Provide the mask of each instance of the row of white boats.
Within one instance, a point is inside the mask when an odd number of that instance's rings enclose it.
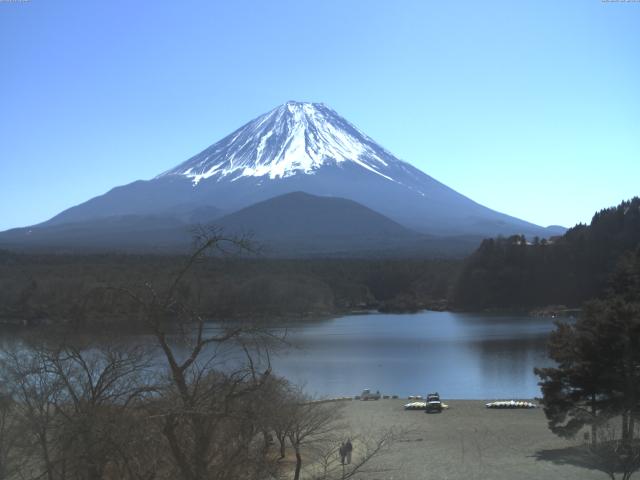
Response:
[[[526,409],[537,408],[538,405],[532,402],[524,401],[517,401],[512,400],[508,401],[498,401],[487,403],[486,406],[487,408],[500,409],[514,409],[521,408]]]
[[[486,406],[487,408],[498,409],[529,409],[536,408],[539,406],[533,402],[523,401],[518,401],[511,400],[507,401],[498,401],[487,403]],[[404,410],[425,410],[427,402],[425,401],[414,401],[404,405]],[[448,408],[448,405],[442,404],[442,408]]]

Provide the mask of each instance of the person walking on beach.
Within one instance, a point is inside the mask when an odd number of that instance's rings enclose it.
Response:
[[[351,463],[352,453],[353,447],[351,442],[349,438],[344,446],[346,448],[345,449],[347,464],[349,464]]]

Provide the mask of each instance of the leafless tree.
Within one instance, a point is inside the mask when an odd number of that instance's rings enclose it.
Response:
[[[300,479],[304,456],[314,474],[322,469],[322,479],[353,478],[387,443],[389,436],[373,442],[356,439],[361,453],[349,468],[338,471],[329,455],[339,440],[336,431],[343,431],[339,404],[315,402],[271,372],[270,351],[281,339],[266,329],[235,323],[211,325],[197,311],[202,294],[198,280],[198,261],[210,251],[223,255],[252,248],[244,239],[223,236],[218,230],[200,232],[198,247],[174,276],[161,284],[109,288],[109,295],[122,295],[139,309],[140,315],[156,342],[152,350],[130,345],[111,335],[85,343],[76,336],[41,338],[0,355],[0,382],[7,394],[0,395],[0,480],[14,468],[20,468],[20,479],[73,480],[151,480],[170,479],[195,480],[237,479],[244,480],[279,478],[292,473],[286,463],[277,461],[286,456],[287,443],[296,455],[294,480]],[[274,434],[280,444],[279,453],[269,451]]]
[[[199,260],[211,252],[226,255],[235,252],[252,250],[252,245],[244,238],[228,237],[215,230],[199,230],[194,251],[164,290],[148,283],[138,290],[122,289],[124,293],[137,302],[140,307],[147,325],[151,330],[168,368],[168,372],[157,417],[163,420],[162,430],[176,467],[176,474],[185,480],[200,480],[216,478],[243,478],[252,476],[251,470],[257,464],[263,466],[264,456],[255,455],[252,443],[259,431],[255,428],[258,424],[252,417],[254,409],[247,407],[272,375],[269,362],[257,362],[255,356],[261,353],[261,339],[268,339],[263,330],[243,325],[234,325],[207,330],[205,319],[198,313],[193,296],[200,295],[186,287],[188,278],[193,279],[194,270]],[[230,351],[243,353],[243,360],[229,359],[226,355]],[[236,360],[236,366],[228,369],[228,362]],[[233,344],[235,349],[227,348]]]
[[[303,449],[316,454],[326,449],[328,445],[335,444],[338,440],[335,434],[341,427],[338,422],[342,405],[335,403],[314,402],[300,393],[292,397],[287,407],[289,422],[286,428],[287,436],[294,451],[296,460],[294,480],[299,480],[303,462],[302,454]]]
[[[599,442],[586,446],[588,454],[595,467],[603,471],[609,476],[611,480],[615,480],[618,474],[621,480],[629,480],[636,471],[640,470],[640,443],[636,440],[630,440],[626,438],[618,436],[615,427],[610,423],[605,423],[599,427]],[[632,432],[628,434],[633,438]]]
[[[272,377],[265,390],[265,400],[263,406],[265,410],[261,424],[264,431],[273,434],[278,442],[279,459],[284,459],[286,455],[286,448],[288,435],[292,420],[291,415],[291,410],[296,408],[298,402],[297,393],[286,380],[276,377]]]
[[[355,451],[352,462],[346,465],[339,461],[340,457],[337,446],[324,450],[318,460],[318,467],[311,477],[312,480],[344,480],[354,478],[361,474],[365,478],[374,473],[379,473],[387,469],[379,465],[373,466],[372,461],[387,452],[389,447],[407,432],[388,430],[381,432],[370,432],[366,434],[343,433],[342,436],[350,439],[354,445]]]
[[[104,477],[119,456],[117,446],[129,438],[122,437],[119,427],[124,420],[133,421],[129,412],[133,404],[152,391],[153,387],[145,382],[146,356],[139,348],[108,345],[77,347],[63,341],[62,346],[50,347],[43,343],[18,351],[4,352],[2,364],[5,380],[12,388],[12,397],[16,404],[14,417],[22,426],[22,458],[30,457],[28,478],[45,477],[49,480],[72,478],[98,480]]]
[[[19,461],[14,455],[16,448],[16,443],[19,437],[18,430],[18,426],[15,420],[15,415],[16,403],[9,393],[0,391],[0,480],[10,478],[13,473],[18,469]]]
[[[23,349],[13,349],[3,352],[2,359],[2,365],[3,383],[8,387],[17,406],[13,413],[22,430],[22,456],[29,459],[29,472],[24,474],[29,478],[28,474],[33,474],[33,478],[43,477],[49,480],[56,480],[60,478],[57,459],[56,448],[52,440],[56,422],[55,406],[59,396],[61,385],[57,378],[52,377],[47,374],[43,358],[32,351]]]
[[[58,442],[65,446],[64,459],[68,468],[81,473],[88,480],[98,480],[104,477],[110,466],[118,455],[117,445],[122,439],[117,434],[121,432],[117,427],[132,405],[141,400],[155,390],[155,386],[144,381],[149,373],[149,360],[144,348],[107,344],[96,347],[86,346],[82,349],[67,342],[60,347],[43,352],[47,374],[57,377],[62,385],[55,405],[58,416]]]

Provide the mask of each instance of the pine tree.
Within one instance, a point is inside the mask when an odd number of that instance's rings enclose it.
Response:
[[[589,302],[585,307],[582,317],[574,323],[558,323],[556,329],[551,335],[549,345],[549,356],[557,363],[556,367],[536,369],[543,395],[543,405],[550,429],[562,437],[572,437],[585,426],[591,426],[593,442],[597,441],[597,427],[613,417],[620,417],[622,422],[622,443],[629,446],[634,440],[635,420],[640,414],[640,249],[636,254],[624,256],[612,279],[610,288],[605,298]]]

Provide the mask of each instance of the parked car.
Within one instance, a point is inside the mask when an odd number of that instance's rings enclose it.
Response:
[[[443,407],[440,398],[439,394],[437,393],[431,393],[427,395],[425,413],[438,413],[442,412]]]
[[[379,391],[377,391],[374,393],[371,392],[370,389],[365,389],[360,396],[361,401],[362,400],[378,400],[382,397]]]

